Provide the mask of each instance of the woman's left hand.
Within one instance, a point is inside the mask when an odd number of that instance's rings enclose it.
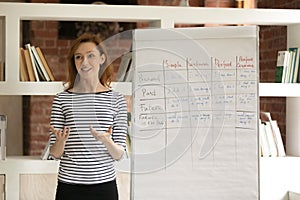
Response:
[[[124,151],[123,147],[121,145],[114,143],[112,137],[111,139],[112,130],[112,126],[110,126],[106,132],[101,132],[101,133],[97,131],[91,126],[90,125],[90,129],[91,133],[96,140],[102,142],[107,149],[111,156],[116,160],[118,160],[122,158]]]
[[[91,126],[90,125],[90,129],[91,133],[93,136],[97,141],[102,141],[100,142],[104,143],[111,139],[112,130],[112,126],[110,126],[106,132],[101,132],[101,133],[97,131]]]

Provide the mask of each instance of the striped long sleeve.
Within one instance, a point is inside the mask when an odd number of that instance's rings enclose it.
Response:
[[[111,137],[114,142],[122,146],[125,151],[126,145],[127,121],[127,105],[124,96],[116,92],[112,91],[93,93],[73,93],[65,91],[56,95],[53,101],[51,116],[51,124],[56,129],[63,129],[64,126],[70,126],[70,134],[65,146],[64,152],[61,158],[59,168],[58,179],[63,182],[75,184],[96,184],[106,182],[115,179],[116,173],[114,167],[114,160],[110,155],[104,145],[100,142],[95,140],[90,132],[89,127],[91,126],[99,132],[106,132],[111,125],[113,129]],[[53,145],[56,139],[53,133],[50,131],[50,145]]]

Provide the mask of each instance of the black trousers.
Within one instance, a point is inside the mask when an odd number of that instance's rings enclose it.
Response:
[[[100,184],[88,185],[68,184],[58,181],[58,183],[56,193],[56,200],[118,200],[118,192],[116,182],[116,180]]]

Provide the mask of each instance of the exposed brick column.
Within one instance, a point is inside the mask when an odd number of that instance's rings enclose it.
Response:
[[[54,96],[24,96],[23,101],[24,125],[23,134],[24,142],[23,140],[24,152],[25,155],[40,155],[49,137],[49,129],[51,109],[52,101]],[[29,38],[26,38],[30,41],[24,41],[25,43],[29,42],[33,45],[41,48],[49,65],[53,72],[55,78],[59,81],[66,80],[66,73],[65,58],[60,55],[66,55],[69,45],[69,41],[64,41],[58,40],[58,21],[41,21],[35,20],[29,22]],[[59,0],[31,0],[32,3],[59,3]]]

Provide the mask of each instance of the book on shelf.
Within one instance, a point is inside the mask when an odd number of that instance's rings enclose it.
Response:
[[[35,76],[32,63],[29,53],[28,49],[24,49],[24,56],[27,70],[28,74],[28,75],[29,80],[27,81],[35,81]]]
[[[49,81],[51,80],[45,68],[43,63],[42,62],[38,53],[36,50],[35,46],[31,46],[31,50],[33,54],[36,64],[37,68],[38,68],[39,74],[41,78],[41,80]]]
[[[293,70],[293,65],[295,57],[295,52],[293,51],[289,51],[289,55],[290,54],[287,66],[285,75],[285,79],[284,83],[291,83],[292,72]]]
[[[282,50],[277,52],[277,61],[275,73],[275,82],[278,83],[284,83],[285,81],[285,76],[287,68],[289,61],[290,54],[289,51],[285,50]]]
[[[298,47],[290,47],[289,50],[291,52],[293,52],[293,57],[291,71],[290,83],[297,83],[299,67],[299,55],[300,57],[299,52],[300,54],[299,49]]]
[[[259,121],[259,132],[260,142],[261,156],[266,157],[270,157],[271,155],[270,149],[266,133],[265,127],[265,123],[261,122],[260,118]]]
[[[20,64],[20,77],[21,81],[29,81],[29,77],[28,72],[26,65],[26,63],[24,53],[24,49],[22,48],[20,48],[20,58],[19,56]]]
[[[261,145],[263,145],[266,143],[267,143],[266,147],[260,147],[263,149],[269,147],[269,152],[269,156],[280,156],[281,157],[286,156],[286,155],[283,142],[281,135],[281,134],[277,121],[272,119],[271,116],[272,115],[268,112],[261,112],[260,115],[260,121],[262,125],[264,128],[265,133],[260,133],[266,135],[264,139],[262,135],[261,137]],[[268,141],[263,141],[263,139]],[[268,155],[264,155],[267,156],[268,156]]]
[[[276,145],[278,150],[278,156],[282,157],[286,155],[284,147],[282,138],[280,130],[278,124],[276,120],[272,120],[270,121],[272,129],[274,132]]]
[[[2,114],[0,114],[0,146],[1,144],[0,149],[0,158],[1,160],[5,160],[6,158],[6,137],[7,121],[7,116]]]
[[[55,81],[55,79],[52,71],[48,64],[47,60],[46,60],[44,55],[41,49],[39,48],[41,47],[36,47],[36,50],[40,58],[42,63],[46,70],[48,75],[49,76],[51,81]]]
[[[267,139],[270,151],[270,156],[273,157],[277,157],[278,155],[277,147],[276,144],[274,135],[271,125],[269,121],[262,122],[264,123],[266,137]]]
[[[28,51],[32,67],[34,73],[35,81],[40,81],[39,75],[37,69],[36,63],[34,58],[33,55],[32,51],[31,50],[31,46],[28,42],[28,44],[25,44],[25,46]]]

